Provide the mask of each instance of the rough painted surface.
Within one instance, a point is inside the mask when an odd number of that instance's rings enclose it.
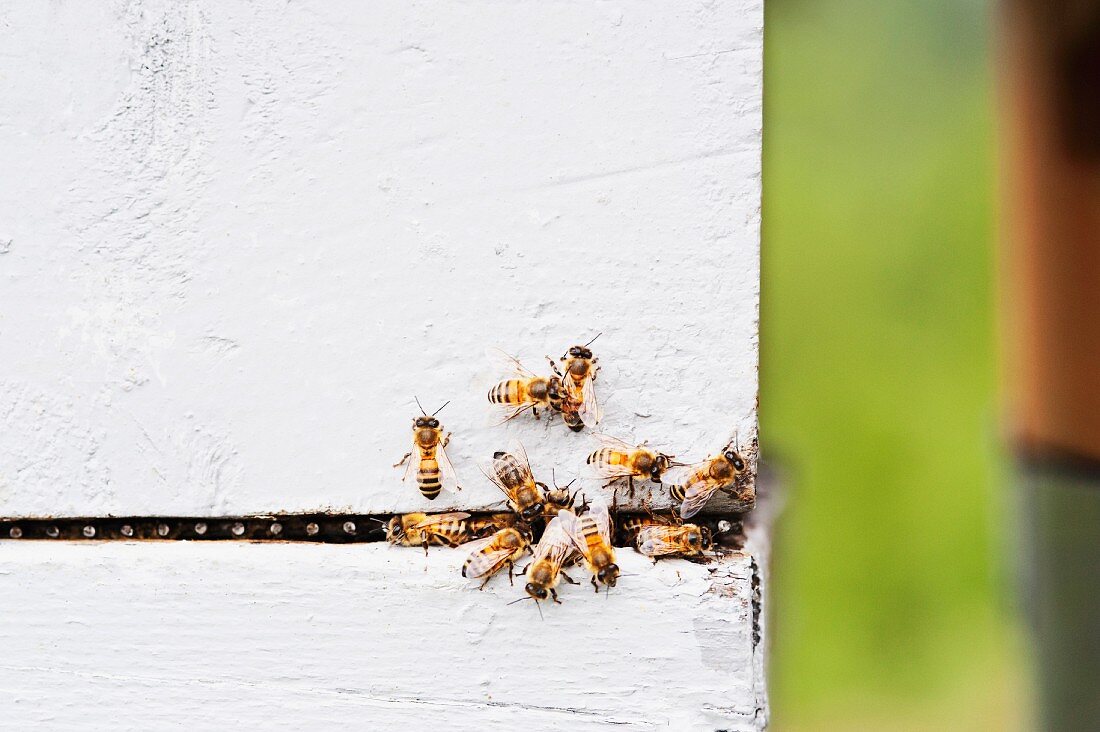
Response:
[[[654,564],[632,552],[619,552],[625,578],[609,595],[595,595],[587,584],[562,590],[563,605],[545,607],[542,621],[532,603],[505,604],[523,593],[500,576],[481,593],[460,577],[461,550],[433,550],[427,558],[417,550],[383,546],[180,544],[5,543],[0,554],[0,589],[5,609],[0,616],[0,691],[5,726],[15,729],[188,728],[298,728],[339,723],[356,729],[441,728],[458,731],[491,729],[596,730],[610,727],[637,730],[759,730],[766,720],[761,643],[754,644],[753,556],[735,553],[719,564],[701,566],[677,560]]]
[[[564,3],[369,3],[312,0],[290,3],[148,2],[46,3],[18,0],[0,6],[0,27],[8,28],[0,62],[0,274],[0,515],[219,514],[325,509],[365,512],[425,507],[426,503],[390,466],[406,449],[414,393],[428,406],[454,400],[441,416],[455,435],[450,454],[468,489],[433,506],[490,506],[500,498],[474,466],[514,434],[524,439],[540,477],[577,475],[593,438],[532,422],[490,430],[484,393],[499,376],[482,355],[486,346],[503,346],[542,371],[543,357],[596,334],[608,434],[648,440],[682,457],[702,458],[736,431],[747,445],[755,434],[762,3],[758,2]]]

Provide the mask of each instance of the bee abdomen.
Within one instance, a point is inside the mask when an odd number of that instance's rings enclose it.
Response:
[[[437,461],[433,459],[422,459],[417,474],[417,480],[419,489],[424,497],[430,500],[434,500],[440,494],[442,485],[439,466]]]
[[[500,382],[493,387],[488,393],[488,399],[491,403],[498,404],[519,404],[525,400],[523,381],[515,379]]]
[[[626,464],[628,456],[612,448],[602,448],[588,455],[587,464],[594,464],[604,466],[608,466]]]
[[[685,499],[685,489],[683,485],[669,485],[669,492],[672,499],[676,502],[683,502]]]

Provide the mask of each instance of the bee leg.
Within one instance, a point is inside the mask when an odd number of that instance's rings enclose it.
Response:
[[[446,448],[451,438],[452,433],[448,432],[443,438],[440,445],[444,448]]]
[[[598,594],[599,590],[599,586],[594,575],[590,577],[591,584],[592,584],[594,588],[594,591]]]
[[[396,463],[393,466],[394,468],[399,467],[402,465],[411,457],[412,453],[408,452]]]
[[[541,419],[538,409],[536,407],[532,407],[532,413],[534,416],[536,420]]]
[[[559,369],[557,364],[553,358],[547,355],[546,357],[554,374],[560,378],[564,377]]]
[[[558,599],[557,594],[555,589],[551,588],[550,591],[551,597],[554,603],[558,604],[562,604],[560,600]]]
[[[425,556],[427,557],[429,553],[428,550],[429,544],[429,540],[425,538],[422,542],[423,550],[424,548]]]
[[[487,584],[492,575],[488,575],[483,581],[480,585],[479,587],[479,591],[482,591]]]
[[[510,582],[510,586],[514,587],[514,576],[513,572],[514,568],[514,564],[508,561],[508,574]]]
[[[519,577],[525,575],[530,566],[530,564],[529,564],[523,568],[519,573]]]
[[[633,475],[628,475],[627,478],[629,498],[634,498],[635,493],[635,489],[634,484]]]
[[[579,584],[563,571],[559,574],[570,584],[577,585],[575,584]]]

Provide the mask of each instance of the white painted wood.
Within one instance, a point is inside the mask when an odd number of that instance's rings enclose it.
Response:
[[[0,649],[1,726],[13,729],[224,729],[228,724],[239,728],[308,729],[342,724],[354,729],[497,729],[760,730],[765,724],[762,645],[753,645],[752,563],[747,552],[706,567],[675,559],[654,565],[634,552],[619,552],[625,578],[609,595],[595,595],[588,585],[563,588],[561,605],[545,607],[541,621],[533,603],[506,604],[523,593],[500,576],[481,593],[459,575],[462,551],[391,548],[381,545],[32,543],[5,542],[0,545]]]
[[[406,450],[414,393],[431,408],[451,398],[443,420],[456,433],[450,454],[468,488],[461,496],[444,495],[431,508],[494,506],[500,498],[473,466],[516,434],[524,439],[540,477],[577,475],[593,438],[526,420],[503,430],[486,428],[486,390],[501,376],[482,357],[487,345],[509,348],[531,365],[597,333],[607,432],[664,446],[681,457],[703,458],[736,431],[749,444],[755,435],[761,103],[762,2],[362,2],[331,0],[257,3],[159,0],[52,3],[17,0],[0,5],[5,48],[0,56],[0,370],[0,515],[221,514],[330,509],[363,512],[425,508],[429,504],[389,466]],[[91,665],[80,678],[108,690]],[[352,710],[355,694],[324,696]],[[279,661],[295,664],[289,645]]]

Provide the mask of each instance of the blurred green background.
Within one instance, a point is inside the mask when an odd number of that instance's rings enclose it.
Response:
[[[999,730],[1027,728],[1030,711],[1022,644],[1012,615],[1009,516],[998,430],[994,268],[993,9],[984,3],[962,0],[767,0],[766,10],[761,430],[769,453],[787,469],[788,503],[779,529],[774,563],[772,693],[774,730],[934,729]]]

